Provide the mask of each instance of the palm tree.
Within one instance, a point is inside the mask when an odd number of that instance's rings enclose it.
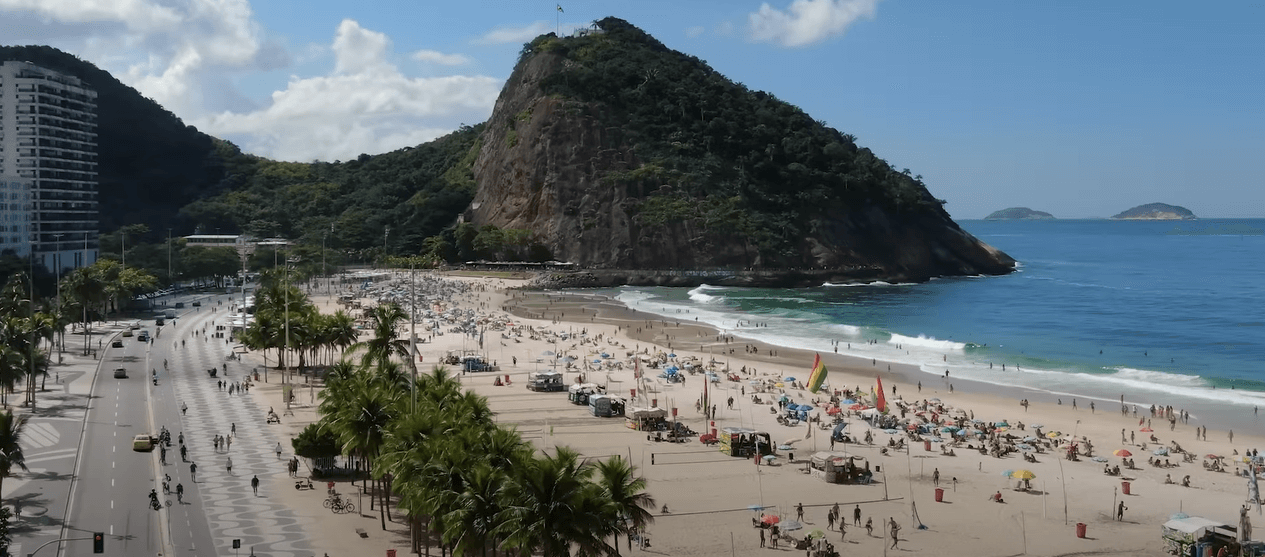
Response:
[[[0,412],[0,490],[4,479],[12,475],[12,468],[15,466],[25,471],[26,467],[23,451],[20,445],[21,438],[27,419],[26,415],[15,416],[11,411]]]
[[[642,530],[654,521],[651,509],[655,507],[655,499],[645,492],[647,481],[644,477],[635,476],[635,468],[618,455],[596,464],[597,485],[601,487],[609,514],[607,527],[613,530],[615,555],[619,555],[618,544],[618,535],[622,533],[628,535],[632,529]]]
[[[575,544],[583,555],[610,551],[604,540],[606,534],[601,516],[601,490],[590,481],[594,470],[592,466],[582,463],[577,452],[567,447],[558,447],[555,454],[532,461],[514,482],[507,484],[505,492],[506,502],[496,534],[504,536],[506,546],[528,553],[539,553],[547,557],[569,557],[571,544]]]
[[[497,545],[494,532],[499,524],[498,517],[502,511],[500,494],[507,480],[507,474],[484,463],[480,463],[463,473],[465,490],[458,494],[453,502],[451,511],[444,516],[445,527],[444,539],[453,545],[454,554],[469,555],[477,552],[486,557],[489,547],[495,552]]]
[[[406,314],[397,303],[389,303],[376,306],[368,311],[374,338],[360,342],[353,346],[353,351],[362,349],[366,352],[361,363],[367,364],[374,362],[384,362],[389,360],[391,356],[397,355],[412,364],[407,341],[398,337],[397,325],[406,318]]]
[[[367,469],[372,470],[374,461],[384,446],[389,426],[400,412],[400,393],[375,385],[367,373],[362,372],[346,386],[351,390],[350,396],[331,418],[329,424],[343,448],[344,453],[357,455],[364,461]],[[382,529],[385,530],[385,508],[381,512]]]

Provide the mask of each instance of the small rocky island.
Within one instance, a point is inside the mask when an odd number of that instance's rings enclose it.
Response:
[[[1197,217],[1189,210],[1183,207],[1160,203],[1151,203],[1132,208],[1111,217],[1114,220],[1193,220]]]
[[[993,212],[984,219],[987,220],[1052,220],[1056,218],[1050,213],[1040,211],[1036,211],[1026,207],[1013,207]]]

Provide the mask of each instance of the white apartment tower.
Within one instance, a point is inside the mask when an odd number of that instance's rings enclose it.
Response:
[[[0,192],[5,198],[0,205],[0,250],[11,249],[21,257],[33,252],[37,262],[51,271],[71,269],[95,263],[98,254],[97,93],[78,79],[25,62],[8,61],[0,65]]]

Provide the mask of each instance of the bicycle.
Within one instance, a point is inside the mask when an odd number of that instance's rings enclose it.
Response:
[[[349,501],[338,500],[332,504],[331,509],[334,513],[351,513],[355,512],[355,505]]]
[[[331,508],[336,502],[342,504],[343,500],[339,494],[335,493],[330,493],[328,497],[323,501],[323,507],[327,508]]]

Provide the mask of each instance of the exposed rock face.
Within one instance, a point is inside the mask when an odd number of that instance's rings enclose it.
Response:
[[[1004,274],[1013,271],[1014,260],[963,231],[937,204],[925,210],[894,213],[874,203],[858,206],[814,224],[812,232],[795,246],[796,271],[763,263],[757,250],[743,239],[702,230],[688,219],[656,227],[644,226],[629,188],[611,185],[601,180],[608,172],[638,169],[643,164],[623,138],[622,128],[604,125],[605,104],[545,96],[540,89],[541,80],[572,62],[552,53],[537,53],[520,62],[505,85],[489,121],[473,171],[478,188],[470,212],[474,224],[529,230],[559,259],[597,271],[597,284],[669,284],[820,285],[823,281],[884,280],[919,281],[942,275]],[[728,278],[656,274],[645,270],[726,270]]]
[[[1170,205],[1162,203],[1151,203],[1132,208],[1111,217],[1111,219],[1124,220],[1192,220],[1197,218],[1190,210],[1183,207]]]
[[[985,220],[1052,220],[1056,218],[1050,213],[1039,211],[1035,211],[1026,207],[1016,207],[1000,210],[992,213],[985,218]]]

